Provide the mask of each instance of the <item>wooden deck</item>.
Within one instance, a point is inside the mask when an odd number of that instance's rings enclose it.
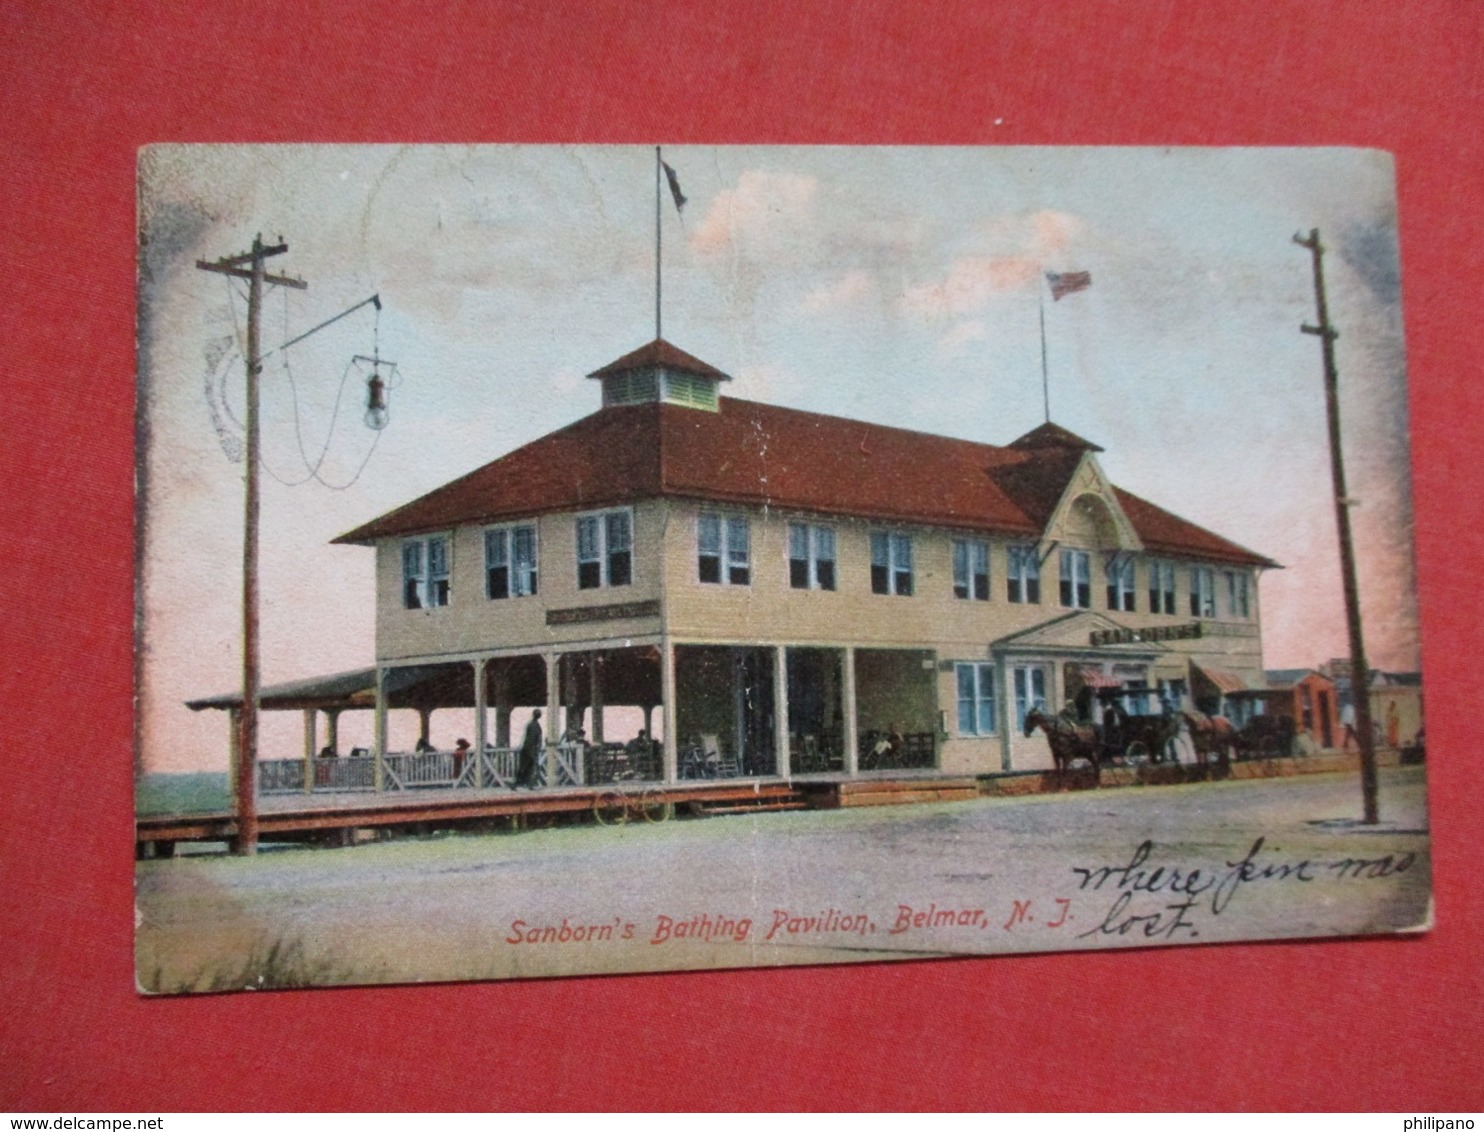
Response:
[[[449,828],[501,819],[522,819],[529,816],[590,813],[615,795],[644,798],[650,806],[692,805],[716,812],[737,812],[804,803],[798,790],[787,782],[747,781],[665,784],[655,783],[512,791],[461,789],[432,789],[374,793],[263,795],[258,800],[259,837],[265,841],[335,840],[356,830]],[[178,842],[229,841],[237,835],[236,817],[229,811],[146,815],[136,817],[136,854],[170,856]]]
[[[531,817],[592,814],[621,794],[667,814],[681,807],[697,814],[736,814],[775,810],[823,809],[965,801],[977,798],[1088,789],[1168,785],[1227,779],[1354,772],[1358,755],[1328,751],[1318,756],[1233,762],[1226,767],[1177,765],[1105,768],[1099,781],[1086,769],[1061,777],[1050,771],[982,776],[947,776],[929,770],[855,776],[816,774],[788,780],[743,780],[629,784],[516,791],[452,788],[330,794],[275,794],[258,798],[259,837],[264,841],[349,843],[360,830],[401,830],[407,832],[475,826],[506,820],[517,824]],[[172,856],[179,842],[231,841],[238,831],[231,811],[146,815],[136,818],[136,855]],[[1381,765],[1395,765],[1399,760],[1395,752],[1382,752]]]

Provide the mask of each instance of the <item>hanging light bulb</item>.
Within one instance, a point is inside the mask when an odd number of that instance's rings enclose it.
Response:
[[[386,400],[386,384],[374,367],[367,380],[367,405],[364,418],[366,426],[377,431],[385,428],[389,416]]]

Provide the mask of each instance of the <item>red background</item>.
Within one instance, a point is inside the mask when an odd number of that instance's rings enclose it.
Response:
[[[988,4],[662,4],[100,3],[0,0],[4,284],[0,294],[0,527],[4,538],[0,664],[0,927],[3,931],[0,1109],[97,1110],[660,1107],[1295,1108],[1437,1111],[1484,1106],[1484,910],[1478,868],[1484,765],[1470,721],[1480,607],[1481,393],[1477,355],[1484,9],[1473,1]],[[1369,145],[1397,153],[1430,739],[1438,928],[1424,939],[1237,946],[1086,956],[147,1000],[134,997],[131,968],[131,635],[135,147],[147,142],[285,140]]]

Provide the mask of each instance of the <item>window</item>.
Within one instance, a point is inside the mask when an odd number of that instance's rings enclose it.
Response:
[[[994,665],[986,663],[956,665],[958,700],[958,732],[962,735],[993,735],[995,731]]]
[[[1035,545],[1017,545],[1008,547],[1008,598],[1013,603],[1040,604],[1040,562]]]
[[[698,577],[701,582],[719,584],[725,579],[731,585],[748,585],[750,580],[749,532],[747,519],[742,517],[724,517],[703,513],[698,520]]]
[[[912,553],[912,544],[910,535],[877,531],[871,533],[872,561],[872,593],[911,596],[913,592]]]
[[[1191,567],[1191,584],[1190,605],[1191,615],[1199,617],[1215,617],[1214,573],[1209,567]]]
[[[956,598],[988,601],[990,596],[989,547],[985,541],[953,540],[954,593]]]
[[[1020,666],[1013,669],[1013,677],[1016,705],[1017,726],[1024,732],[1026,717],[1033,708],[1043,712],[1047,710],[1046,689],[1046,668],[1039,666]]]
[[[485,538],[486,595],[490,599],[502,599],[514,596],[530,596],[536,594],[538,580],[535,526],[522,525],[517,527],[486,530]]]
[[[1091,607],[1090,555],[1087,551],[1062,550],[1060,556],[1060,602],[1063,607],[1087,609]]]
[[[1150,561],[1149,566],[1149,611],[1153,613],[1176,614],[1175,568],[1173,563],[1165,561]]]
[[[1132,557],[1118,556],[1109,561],[1107,565],[1107,609],[1115,611],[1134,612],[1136,608],[1134,564]]]
[[[406,541],[402,545],[402,587],[404,608],[413,609],[447,606],[449,602],[449,578],[448,541],[446,536],[434,536],[426,539]]]
[[[835,590],[835,531],[830,527],[791,523],[789,527],[789,570],[791,587],[797,589]]]
[[[584,589],[628,585],[632,580],[632,547],[631,514],[625,509],[577,519],[578,587]]]
[[[1247,573],[1235,571],[1226,571],[1228,601],[1227,612],[1233,619],[1246,619],[1250,616],[1249,585]]]

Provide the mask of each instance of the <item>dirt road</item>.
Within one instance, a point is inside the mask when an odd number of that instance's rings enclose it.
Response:
[[[1365,934],[1423,927],[1430,920],[1430,866],[1422,770],[1407,768],[1382,772],[1383,824],[1359,826],[1360,790],[1354,776],[1321,775],[857,810],[763,814],[608,828],[584,825],[511,834],[455,835],[337,849],[288,849],[250,858],[194,857],[138,862],[138,972],[141,989],[167,992],[267,985],[422,981],[899,958],[930,954],[1015,952]]]

